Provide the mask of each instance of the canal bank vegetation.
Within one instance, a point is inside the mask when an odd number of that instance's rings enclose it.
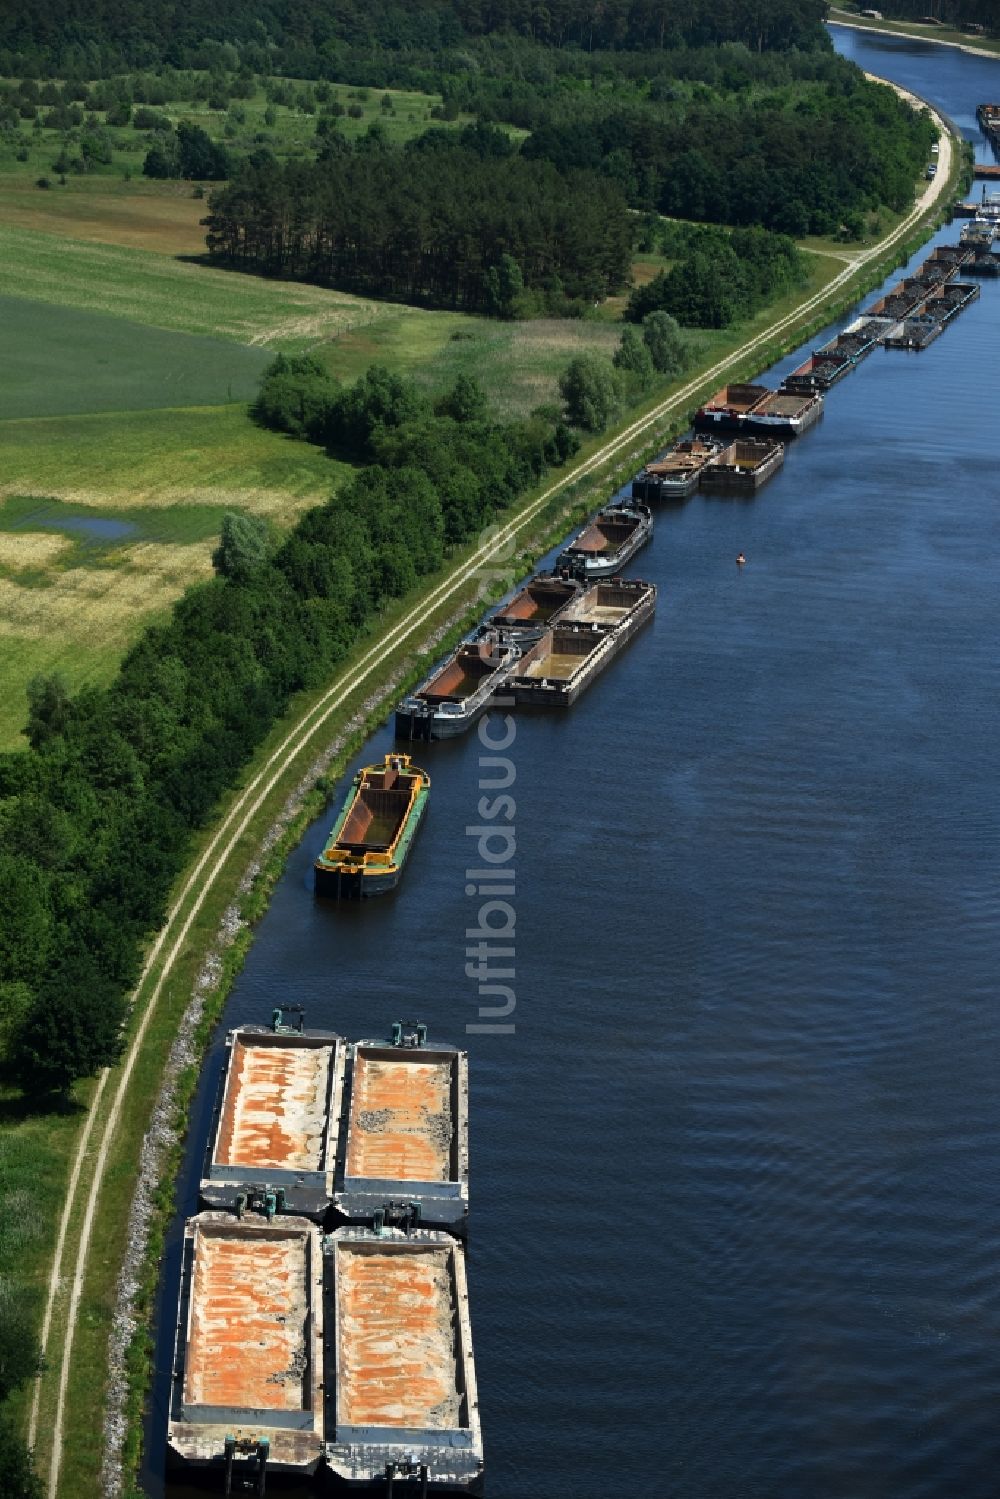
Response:
[[[900,34],[917,35],[924,39],[993,50],[1000,44],[1000,15],[993,0],[934,0],[933,4],[920,0],[886,0],[877,7],[866,7],[861,0],[844,0],[843,4],[831,6],[831,18],[850,17],[866,27],[873,26],[889,30],[894,22],[904,23],[899,27]]]

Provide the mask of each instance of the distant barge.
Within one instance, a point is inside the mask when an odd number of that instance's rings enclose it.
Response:
[[[413,741],[437,740],[461,735],[483,714],[520,654],[519,646],[501,630],[486,627],[462,643],[443,665],[437,669],[421,688],[404,700],[395,711],[395,733],[397,738]]]
[[[781,390],[768,394],[748,415],[745,428],[749,433],[778,437],[793,437],[799,435],[813,425],[822,415],[824,404],[823,397],[817,393],[804,394]]]
[[[748,438],[733,442],[716,461],[704,472],[701,489],[707,494],[753,494],[774,474],[784,461],[785,449],[781,442]]]
[[[705,467],[722,451],[723,443],[717,439],[696,437],[679,441],[661,457],[648,464],[632,483],[631,494],[634,499],[647,503],[688,497],[696,490]]]
[[[386,755],[383,762],[365,767],[358,772],[339,815],[329,835],[327,845],[315,863],[315,890],[318,895],[352,899],[386,893],[398,883],[426,808],[430,786],[430,775],[412,763],[408,755],[394,753]]]
[[[561,616],[560,621],[548,631],[523,655],[511,673],[510,688],[516,705],[570,706],[654,613],[657,589],[654,584],[631,580],[617,579],[595,584]]]
[[[653,525],[651,512],[647,506],[633,499],[606,505],[596,515],[567,547],[558,559],[558,565],[586,580],[615,576],[651,538]]]
[[[695,412],[693,424],[696,429],[723,432],[735,432],[744,430],[749,415],[771,392],[768,387],[756,384],[729,384],[720,389]]]

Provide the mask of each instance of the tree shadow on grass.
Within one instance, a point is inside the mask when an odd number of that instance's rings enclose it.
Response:
[[[29,1122],[36,1119],[80,1117],[88,1111],[86,1105],[68,1094],[28,1094],[6,1089],[0,1099],[0,1128]]]

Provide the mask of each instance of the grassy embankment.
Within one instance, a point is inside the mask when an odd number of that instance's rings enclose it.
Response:
[[[314,757],[317,748],[311,744],[296,758],[262,804],[226,861],[187,937],[148,1032],[116,1142],[110,1171],[104,1186],[93,1251],[90,1258],[69,1389],[66,1462],[60,1491],[67,1494],[86,1492],[92,1487],[100,1440],[100,1416],[108,1324],[133,1184],[138,1143],[148,1120],[150,1104],[179,1015],[190,993],[191,983],[241,875],[288,792]],[[62,1119],[14,1120],[0,1143],[0,1151],[13,1165],[6,1179],[13,1199],[2,1204],[9,1229],[0,1240],[0,1274],[29,1263],[39,1286],[43,1283],[69,1159],[79,1127],[79,1116],[69,1115]],[[439,315],[380,308],[394,332],[382,326],[381,357],[402,367],[413,367],[413,337],[405,334],[407,318],[432,319]],[[786,308],[771,308],[741,329],[701,336],[698,364],[706,369],[726,347],[735,349],[756,331],[770,325]],[[473,351],[459,346],[476,340],[452,340],[453,327],[426,338],[426,372],[435,360],[472,359]],[[541,338],[540,359],[555,361],[554,345],[545,332],[529,326],[501,330],[513,364],[519,361],[517,338]],[[102,495],[112,493],[119,478],[125,495],[127,474],[143,444],[141,437],[118,468],[110,458],[99,485]],[[275,439],[282,453],[291,453],[299,465],[316,465],[316,478],[331,471],[321,453]],[[815,256],[813,290],[824,285],[843,268],[842,262]],[[387,664],[336,715],[340,724],[390,671]],[[612,480],[600,475],[587,481],[575,501],[589,503],[605,491]],[[846,292],[808,317],[809,326],[820,324],[852,299]],[[236,408],[227,409],[231,441],[238,446],[237,425],[249,441],[256,436]],[[148,428],[182,419],[199,420],[200,413],[143,413]],[[478,325],[482,340],[480,356],[487,365],[498,356],[493,330]],[[651,436],[629,448],[625,466],[632,469],[658,441]],[[348,373],[365,364],[364,350],[349,343],[341,352]],[[157,478],[155,458],[148,472],[152,493],[168,494],[176,487]],[[238,279],[271,295],[286,296],[310,289],[267,286]],[[174,448],[165,438],[165,449],[179,464],[189,450],[181,440]],[[44,488],[35,494],[58,491],[58,475],[49,469]],[[43,1418],[38,1448],[44,1463],[49,1428]],[[382,621],[383,630],[406,611],[400,603]],[[277,744],[295,712],[271,736],[270,745]],[[106,437],[93,440],[95,456],[111,445]],[[461,595],[440,612],[446,615],[460,607]],[[781,342],[791,345],[803,331],[788,332]],[[85,1102],[94,1085],[81,1087],[77,1101]],[[31,1213],[17,1211],[30,1192]],[[787,299],[787,311],[809,294]],[[24,482],[31,479],[29,458],[25,457]],[[51,1396],[51,1374],[46,1381],[46,1409]],[[233,278],[223,277],[229,288],[239,293]],[[759,368],[766,356],[757,355],[752,363]],[[217,322],[202,325],[222,334]],[[264,763],[266,750],[256,757],[255,766]],[[432,614],[424,625],[428,631],[435,622]],[[605,338],[609,329],[587,324],[596,328]],[[169,503],[159,507],[161,513],[171,510]],[[7,440],[0,425],[0,442]],[[550,513],[549,525],[558,524]]]
[[[859,28],[955,46],[992,56],[1000,55],[1000,39],[977,34],[944,25],[916,21],[887,19],[877,20],[859,15],[859,10],[846,5],[838,7],[832,5],[828,19],[831,24],[849,24]]]

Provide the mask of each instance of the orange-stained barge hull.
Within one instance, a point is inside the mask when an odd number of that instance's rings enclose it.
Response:
[[[338,1184],[336,1207],[340,1216],[350,1222],[366,1221],[388,1202],[416,1204],[421,1223],[464,1233],[468,1211],[467,1054],[452,1048],[361,1042],[351,1048],[351,1080],[343,1178]]]
[[[324,1442],[322,1244],[319,1228],[303,1219],[291,1216],[274,1221],[240,1220],[230,1215],[206,1213],[187,1221],[167,1449],[173,1461],[224,1469],[228,1436],[253,1449],[266,1441],[268,1469],[290,1472],[313,1472],[322,1459]]]
[[[333,1317],[335,1321],[336,1380],[326,1460],[334,1473],[349,1484],[364,1486],[384,1478],[388,1466],[419,1478],[423,1469],[432,1492],[481,1493],[483,1462],[463,1248],[445,1234],[418,1231],[407,1236],[393,1230],[379,1237],[363,1229],[344,1229],[333,1236]]]
[[[346,1049],[340,1037],[325,1032],[279,1033],[251,1027],[229,1033],[229,1057],[221,1088],[201,1186],[202,1201],[210,1207],[235,1208],[241,1199],[266,1190],[282,1193],[279,1209],[322,1219],[331,1208],[341,1106]]]

